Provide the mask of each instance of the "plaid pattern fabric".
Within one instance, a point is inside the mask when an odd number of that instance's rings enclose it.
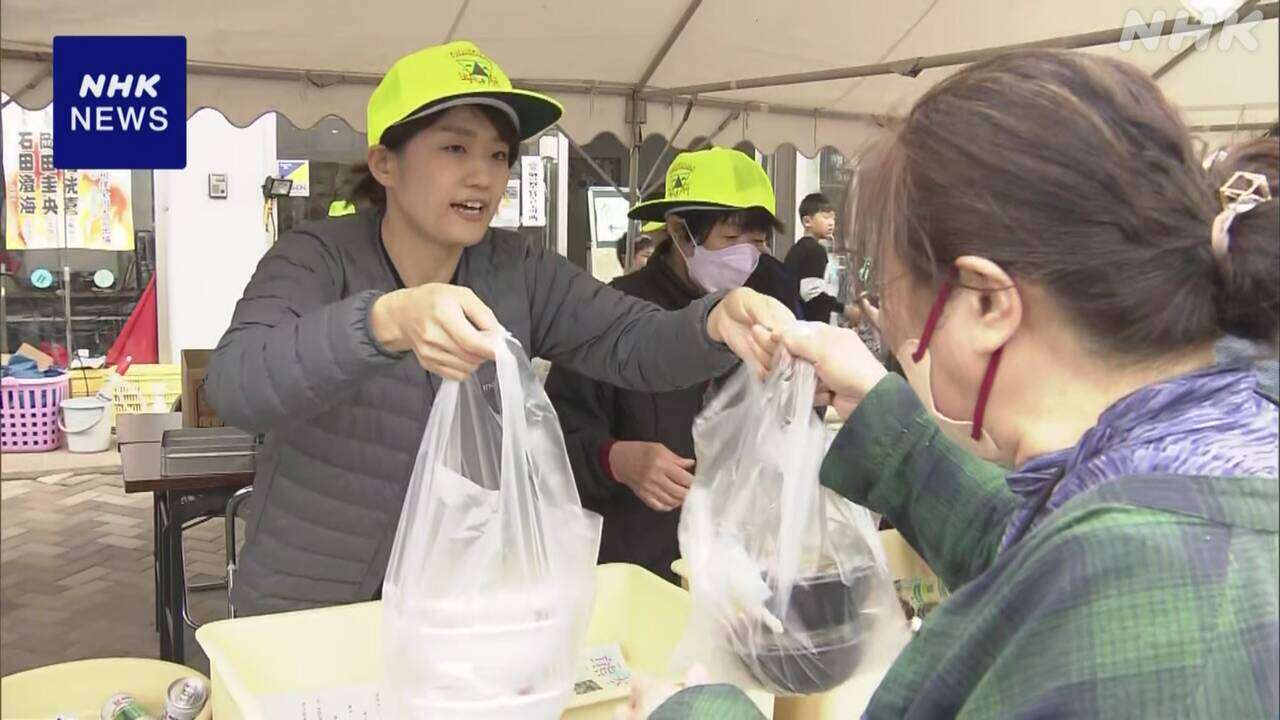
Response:
[[[743,691],[734,685],[723,684],[693,686],[674,695],[650,714],[648,720],[683,720],[692,718],[700,720],[764,720],[764,716]]]
[[[1075,446],[1032,459],[1006,478],[1006,483],[1022,502],[1004,531],[1001,548],[1010,547],[1077,495],[1106,481],[1138,474],[1161,473],[1192,476],[1271,477],[1280,472],[1276,446],[1279,416],[1276,404],[1259,391],[1259,373],[1244,363],[1229,363],[1178,376],[1142,388],[1123,397],[1102,412],[1094,426],[1085,432]]]
[[[1070,499],[1019,542],[998,554],[1001,536],[1018,503],[998,467],[973,458],[942,437],[906,383],[890,375],[865,400],[837,438],[823,468],[822,481],[845,496],[886,514],[953,591],[891,668],[866,710],[869,718],[1173,718],[1275,718],[1280,712],[1280,602],[1278,598],[1280,501],[1276,478],[1137,475],[1105,482]],[[656,712],[654,718],[758,718],[743,694],[720,686],[703,686],[683,691]]]

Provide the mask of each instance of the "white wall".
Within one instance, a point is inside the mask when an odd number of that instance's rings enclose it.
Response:
[[[266,176],[276,174],[276,116],[270,112],[245,129],[236,128],[215,110],[202,109],[188,120],[187,168],[177,171],[155,171],[155,196],[159,348],[160,362],[179,362],[181,349],[213,349],[228,325],[234,308],[257,263],[272,242],[263,224],[263,200],[260,188]],[[228,199],[208,198],[208,174],[225,173],[228,177]]]

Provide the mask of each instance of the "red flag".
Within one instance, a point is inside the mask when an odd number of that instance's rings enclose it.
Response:
[[[153,276],[106,356],[106,364],[113,365],[119,363],[124,357],[132,356],[133,363],[146,364],[158,363],[158,331],[155,280]]]

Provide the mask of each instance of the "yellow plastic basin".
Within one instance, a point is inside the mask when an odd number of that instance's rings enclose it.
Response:
[[[382,674],[381,602],[370,602],[321,609],[220,621],[205,625],[195,634],[210,660],[213,689],[212,700],[216,720],[264,719],[259,696],[380,682]],[[596,599],[585,643],[588,647],[617,642],[631,671],[651,676],[664,675],[671,656],[684,631],[690,608],[688,593],[637,566],[619,564],[598,565]],[[619,700],[571,709],[563,715],[568,720],[611,720]],[[753,692],[752,699],[770,716],[773,697]]]

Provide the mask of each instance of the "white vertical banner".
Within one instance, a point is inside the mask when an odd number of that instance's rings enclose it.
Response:
[[[526,227],[545,227],[547,223],[547,183],[542,156],[521,156],[521,206],[520,225]]]

